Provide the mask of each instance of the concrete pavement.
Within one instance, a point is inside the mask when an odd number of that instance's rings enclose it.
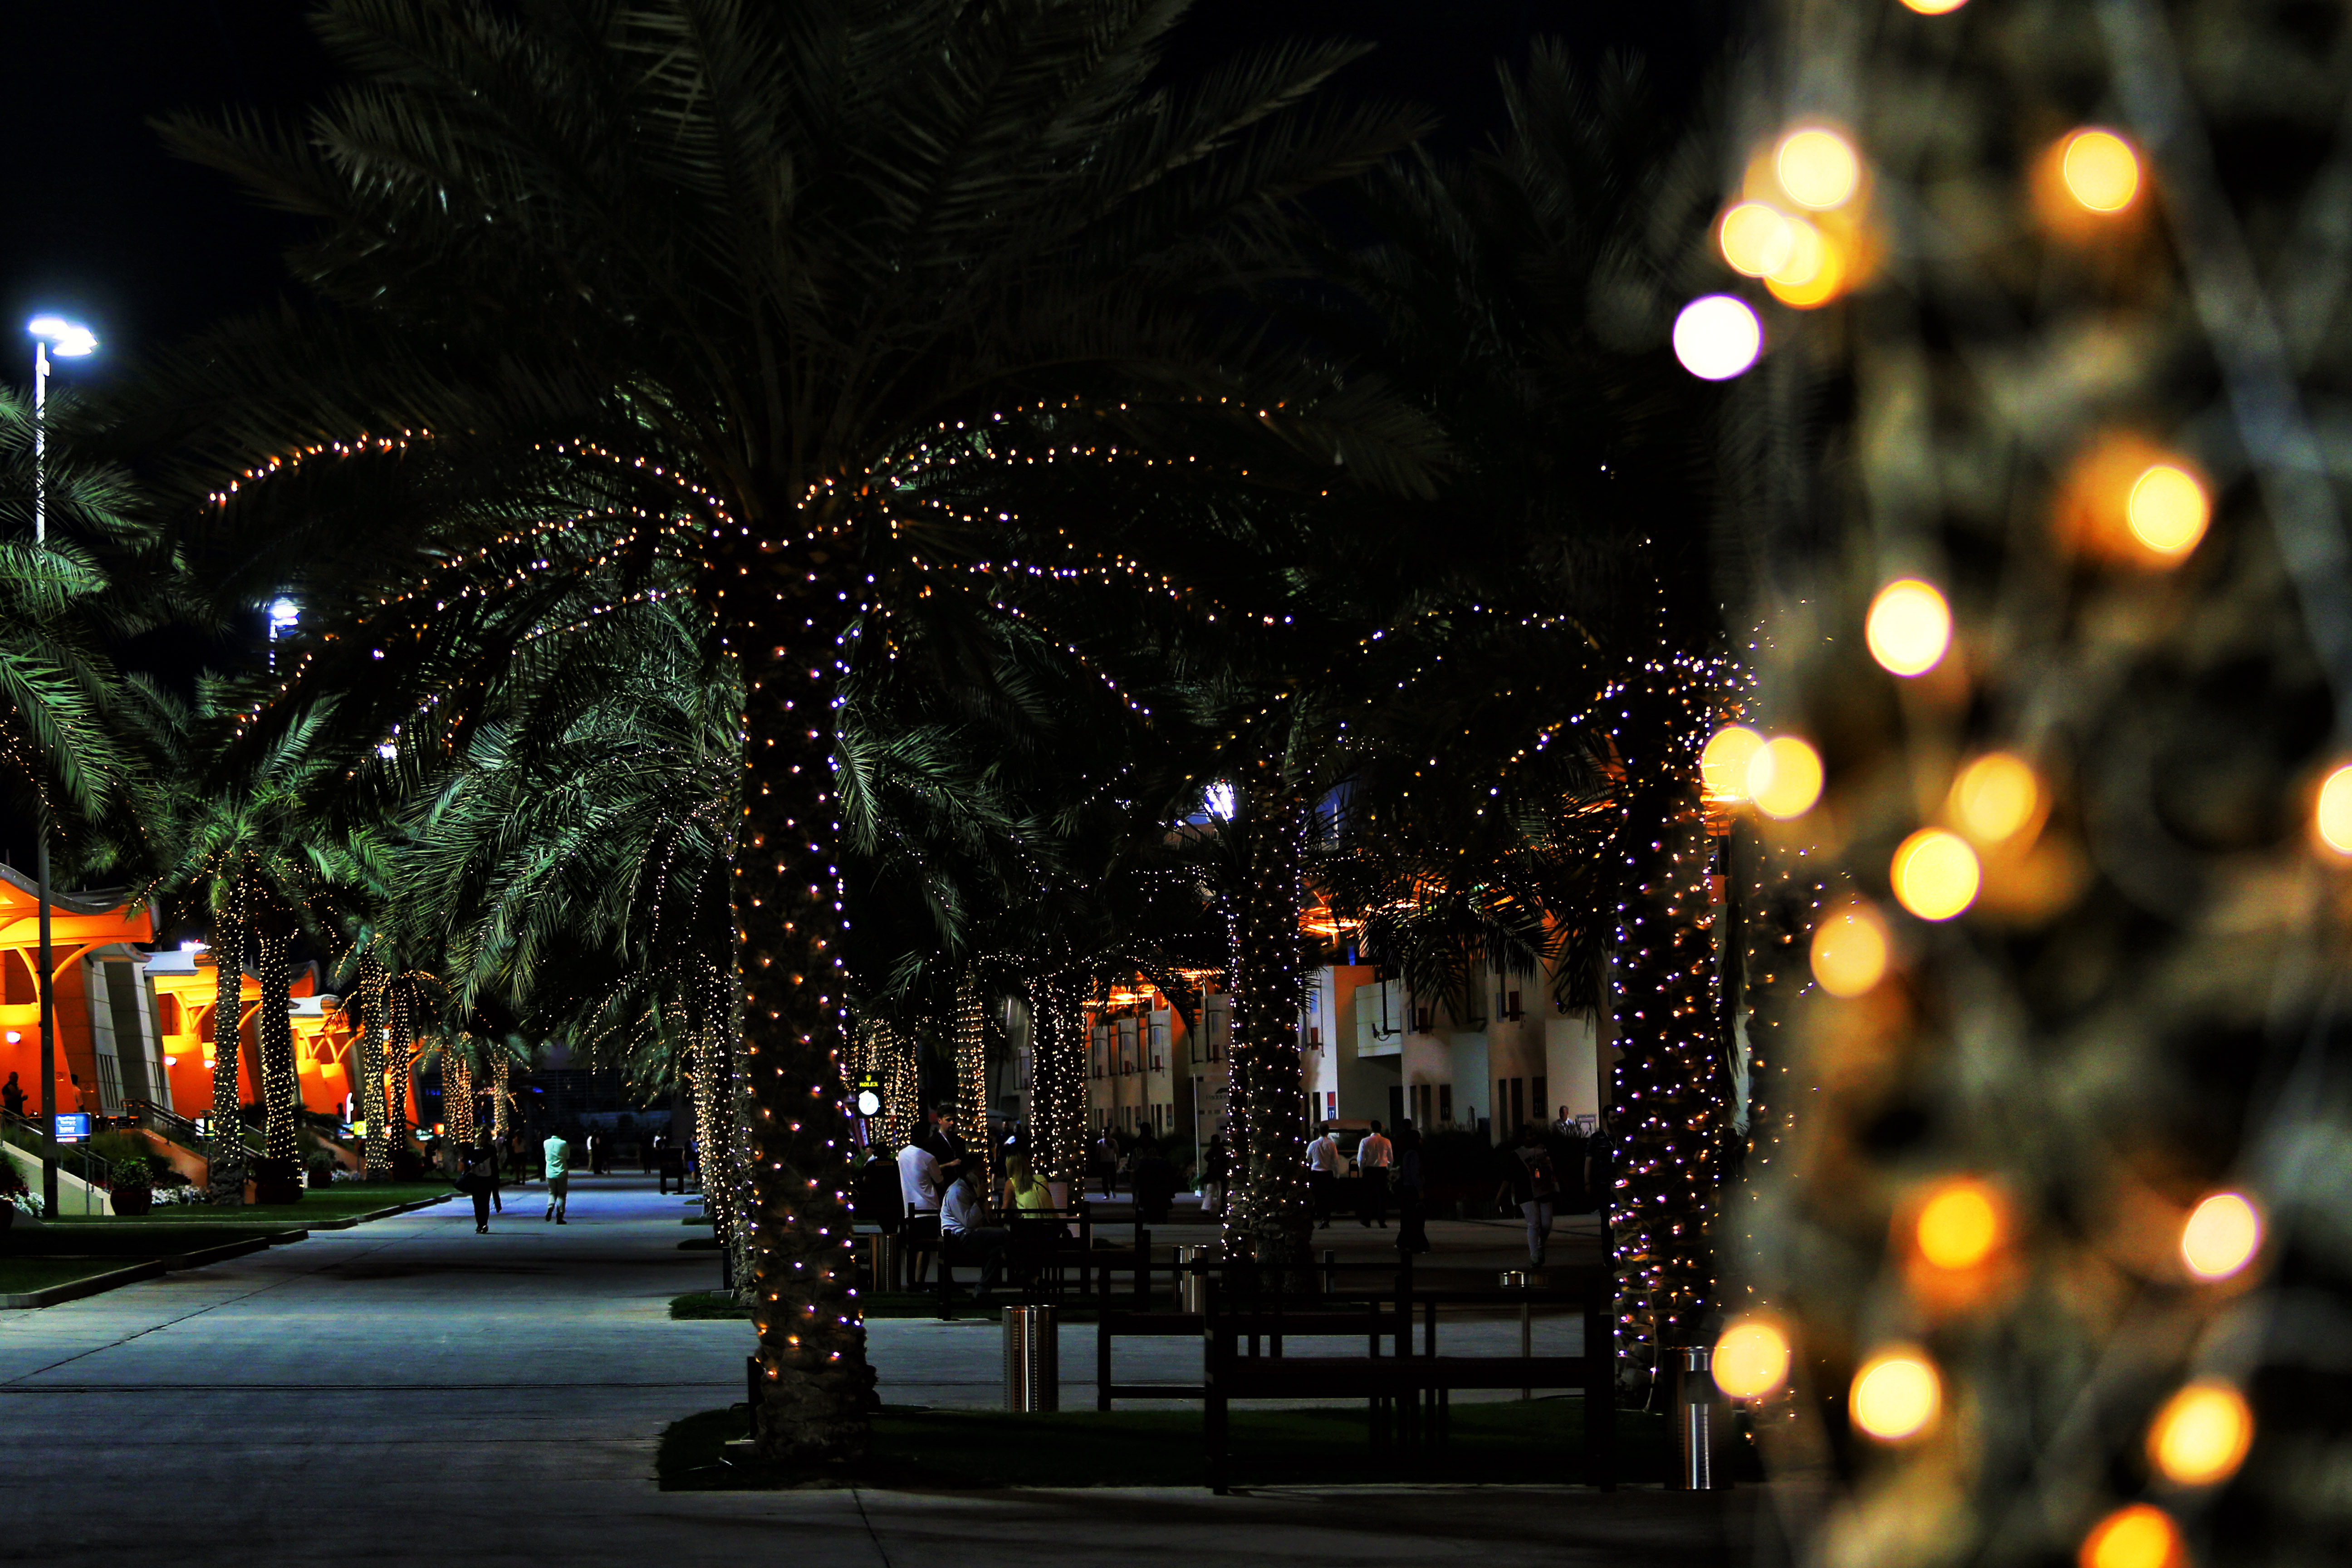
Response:
[[[1546,1563],[1672,1565],[1721,1562],[1719,1516],[1736,1527],[1748,1499],[1516,1489],[1294,1489],[1223,1499],[1168,1489],[928,1495],[866,1489],[772,1494],[658,1493],[650,1479],[655,1438],[669,1420],[740,1399],[748,1324],[668,1321],[670,1297],[716,1284],[712,1254],[677,1251],[685,1209],[639,1178],[575,1178],[569,1226],[545,1226],[537,1193],[520,1189],[488,1237],[476,1237],[465,1205],[447,1205],[46,1310],[0,1313],[0,1561],[89,1564],[419,1563],[456,1556],[468,1563],[735,1564],[788,1552],[799,1568],[852,1564],[1128,1564],[1146,1548],[1215,1563],[1423,1563],[1487,1552]],[[1000,1339],[991,1328],[913,1321],[875,1323],[872,1351],[892,1402],[992,1405]],[[1066,1404],[1091,1404],[1091,1334],[1073,1331]]]

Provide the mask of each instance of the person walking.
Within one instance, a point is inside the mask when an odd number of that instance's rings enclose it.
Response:
[[[468,1144],[460,1150],[461,1170],[456,1184],[472,1199],[478,1235],[488,1235],[489,1204],[492,1185],[487,1170],[490,1157],[487,1147]]]
[[[1431,1250],[1425,1233],[1423,1208],[1423,1179],[1421,1136],[1409,1120],[1399,1121],[1395,1146],[1394,1184],[1398,1201],[1399,1221],[1396,1247],[1401,1253],[1422,1254]]]
[[[1307,1145],[1307,1162],[1313,1223],[1319,1228],[1328,1228],[1341,1159],[1339,1146],[1330,1127],[1327,1123]]]
[[[1116,1184],[1122,1152],[1115,1130],[1107,1126],[1096,1147],[1096,1165],[1102,1185],[1104,1198],[1108,1199],[1116,1196]]]
[[[27,1098],[26,1092],[20,1085],[17,1073],[12,1071],[8,1075],[5,1084],[0,1086],[0,1104],[4,1104],[10,1117],[22,1118]]]
[[[1355,1157],[1361,1180],[1359,1202],[1360,1222],[1368,1229],[1376,1220],[1381,1228],[1387,1228],[1387,1203],[1394,1154],[1393,1143],[1382,1134],[1381,1122],[1373,1120],[1366,1135],[1360,1142]]]
[[[502,1169],[498,1147],[495,1139],[485,1139],[480,1147],[482,1173],[486,1184],[488,1199],[494,1212],[502,1214]]]
[[[1530,1266],[1543,1267],[1559,1184],[1544,1136],[1533,1123],[1524,1128],[1517,1145],[1504,1154],[1504,1179],[1497,1190],[1498,1204],[1506,1194],[1525,1218]]]
[[[1138,1218],[1145,1225],[1161,1225],[1167,1222],[1177,1184],[1176,1172],[1156,1135],[1147,1131],[1139,1141],[1135,1153],[1130,1184]]]
[[[548,1206],[543,1219],[560,1225],[566,1224],[570,1164],[570,1143],[561,1131],[551,1132],[541,1146],[548,1189]]]

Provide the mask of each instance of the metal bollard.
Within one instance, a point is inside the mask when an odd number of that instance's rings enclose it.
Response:
[[[1532,1357],[1532,1307],[1529,1301],[1522,1300],[1519,1310],[1520,1341],[1519,1354],[1524,1359]],[[1500,1277],[1501,1289],[1525,1292],[1529,1287],[1530,1278],[1528,1272],[1521,1270],[1504,1270]],[[1532,1401],[1532,1388],[1522,1388],[1521,1401]]]
[[[1047,1413],[1059,1411],[1057,1310],[1053,1305],[1010,1305],[1003,1311],[1003,1359],[1006,1410],[1024,1413]]]
[[[870,1237],[870,1290],[877,1296],[897,1290],[899,1250],[896,1235],[877,1234]]]
[[[1681,1489],[1713,1489],[1711,1454],[1712,1347],[1693,1346],[1667,1352],[1677,1359],[1675,1365],[1677,1386],[1679,1462],[1675,1485]]]
[[[1178,1310],[1189,1314],[1199,1314],[1204,1311],[1205,1275],[1201,1267],[1212,1250],[1208,1245],[1179,1245],[1174,1250],[1178,1268],[1179,1289]]]

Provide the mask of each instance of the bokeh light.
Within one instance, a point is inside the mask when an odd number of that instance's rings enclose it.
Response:
[[[1760,278],[1778,271],[1790,263],[1795,241],[1791,221],[1766,202],[1741,202],[1725,213],[1718,228],[1718,244],[1727,264],[1747,276]]]
[[[1891,863],[1891,879],[1895,896],[1906,910],[1922,920],[1939,921],[1954,918],[1972,906],[1981,885],[1981,868],[1975,852],[1959,836],[1940,828],[1924,828],[1909,836],[1897,849]]]
[[[1890,953],[1889,935],[1883,918],[1867,903],[1855,903],[1825,918],[1815,931],[1811,946],[1811,961],[1813,976],[1825,993],[1843,999],[1863,995],[1876,986],[1887,970]]]
[[[1866,642],[1875,661],[1897,676],[1915,677],[1931,669],[1941,661],[1949,646],[1952,624],[1949,607],[1941,593],[1930,584],[1915,579],[1901,579],[1885,584],[1874,598],[1865,619]]]
[[[2128,205],[2137,192],[2140,175],[2137,155],[2122,138],[2105,130],[2088,129],[2074,132],[2066,141],[2061,163],[2062,174],[2070,195],[2083,207],[2095,213],[2114,213]]]
[[[1791,1360],[1790,1347],[1785,1336],[1776,1325],[1759,1320],[1744,1320],[1732,1323],[1718,1339],[1711,1363],[1716,1382],[1726,1396],[1737,1399],[1754,1398],[1771,1392],[1785,1381]]]
[[[2323,846],[2337,855],[2352,856],[2352,763],[2342,764],[2329,773],[2318,791],[2314,812],[2314,832]]]
[[[1810,810],[1821,795],[1824,776],[1820,756],[1809,743],[1796,737],[1774,737],[1755,751],[1747,771],[1747,795],[1764,815],[1779,819],[1793,818]]]
[[[2079,1568],[2173,1568],[2183,1560],[2179,1531],[2168,1515],[2151,1505],[2137,1502],[2105,1516],[2084,1539],[2078,1558]]]
[[[2175,558],[2193,549],[2206,531],[2211,511],[2204,486],[2188,470],[2172,463],[2158,463],[2147,467],[2133,483],[2125,511],[2132,537],[2158,555]]]
[[[2013,837],[2031,824],[2040,805],[2040,787],[2031,766],[2011,753],[1992,752],[1974,760],[1956,779],[1949,797],[1953,818],[1964,835],[1980,846],[1997,845]]]
[[[1766,286],[1777,300],[1795,309],[1812,309],[1834,300],[1844,288],[1849,271],[1842,244],[1818,226],[1799,217],[1788,219],[1791,246],[1789,258],[1780,268],[1765,277]]]
[[[1719,294],[1703,297],[1687,304],[1678,315],[1671,336],[1677,359],[1692,374],[1711,381],[1727,380],[1743,373],[1754,363],[1762,348],[1762,326],[1752,309],[1736,297]]]
[[[1921,1208],[1915,1226],[1920,1255],[1936,1268],[1950,1270],[1969,1269],[1987,1260],[2000,1246],[2005,1234],[2004,1206],[1997,1194],[1981,1181],[1964,1179],[1951,1182],[1939,1188]]]
[[[1917,1434],[1934,1422],[1941,1405],[1940,1377],[1922,1352],[1907,1348],[1885,1352],[1870,1359],[1854,1376],[1849,1405],[1855,1426],[1881,1441],[1897,1441]]]
[[[1792,131],[1780,141],[1775,157],[1775,171],[1783,190],[1799,205],[1817,210],[1829,210],[1842,205],[1852,198],[1860,182],[1861,162],[1852,144],[1840,133],[1819,126]]]
[[[1967,0],[1901,0],[1906,8],[1924,16],[1941,16],[1959,9]]]
[[[1708,740],[1700,758],[1703,787],[1709,797],[1725,803],[1748,799],[1748,771],[1756,752],[1765,743],[1762,735],[1746,726],[1732,724],[1720,729]]]
[[[2197,1205],[2183,1226],[2179,1248],[2186,1266],[2197,1277],[2210,1280],[2227,1278],[2246,1268],[2260,1248],[2263,1226],[2260,1215],[2251,1200],[2239,1192],[2221,1192],[2208,1196]]]
[[[2252,1442],[2254,1420],[2246,1401],[2234,1384],[2210,1378],[2193,1383],[2180,1389],[2161,1407],[2150,1425],[2147,1445],[2151,1464],[2165,1479],[2182,1486],[2209,1486],[2229,1479],[2241,1465]]]

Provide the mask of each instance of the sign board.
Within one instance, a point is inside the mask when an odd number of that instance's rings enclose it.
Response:
[[[870,1118],[878,1114],[883,1106],[879,1080],[869,1075],[860,1079],[856,1087],[855,1105],[858,1114],[863,1117]]]
[[[85,1112],[68,1112],[57,1114],[55,1140],[60,1143],[79,1142],[88,1139],[90,1133],[90,1116]]]

